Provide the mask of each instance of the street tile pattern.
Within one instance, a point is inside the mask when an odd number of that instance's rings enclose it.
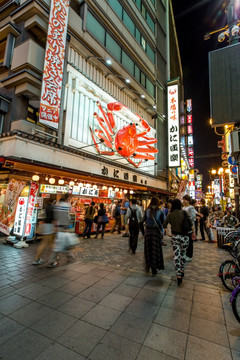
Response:
[[[240,327],[233,315],[229,301],[230,295],[223,287],[217,275],[221,262],[230,257],[225,251],[217,248],[216,244],[199,241],[194,243],[194,254],[192,262],[186,264],[185,276],[182,285],[178,288],[173,263],[173,255],[170,239],[166,238],[167,246],[163,247],[165,266],[165,270],[160,272],[154,277],[144,271],[143,240],[140,236],[137,252],[134,256],[128,252],[128,239],[117,235],[106,234],[104,239],[93,239],[81,240],[76,259],[68,265],[64,254],[60,256],[60,266],[51,270],[44,265],[35,267],[31,265],[38,244],[30,244],[29,248],[16,249],[5,243],[4,239],[0,240],[0,360],[107,360],[200,360],[204,359],[219,360],[240,360]],[[45,253],[43,258],[48,259],[49,254]]]

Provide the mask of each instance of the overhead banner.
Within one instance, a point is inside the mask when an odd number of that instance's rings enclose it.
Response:
[[[58,129],[60,110],[60,106],[62,86],[65,51],[67,30],[69,6],[69,0],[51,0],[51,6],[49,20],[48,33],[46,45],[44,68],[43,75],[40,106],[39,117],[39,122],[51,127]]]
[[[168,86],[168,95],[167,99],[168,103],[168,147],[169,167],[179,167],[180,165],[180,154],[179,131],[179,110],[178,89],[178,85],[172,85]]]

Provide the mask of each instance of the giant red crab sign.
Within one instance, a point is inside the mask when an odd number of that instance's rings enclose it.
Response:
[[[119,102],[107,103],[107,112],[103,109],[100,102],[96,102],[102,116],[102,118],[96,113],[94,113],[94,117],[97,121],[102,130],[96,129],[93,131],[90,126],[91,133],[96,149],[100,154],[113,156],[116,152],[127,159],[127,161],[136,167],[139,167],[143,160],[155,160],[154,156],[150,154],[158,153],[157,149],[150,145],[156,143],[158,139],[145,136],[151,129],[147,122],[138,115],[138,121],[125,126],[117,131],[113,114],[113,111],[119,111],[127,108]],[[111,150],[109,151],[101,151],[96,140],[97,137],[103,144]],[[139,159],[142,161],[136,163],[131,159]],[[141,131],[137,133],[137,126],[140,126]]]

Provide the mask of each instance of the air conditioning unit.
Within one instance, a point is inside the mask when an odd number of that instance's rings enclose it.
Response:
[[[229,145],[230,149],[229,149],[231,154],[237,153],[240,152],[240,130],[235,130],[237,131],[232,131],[230,134],[230,138]]]

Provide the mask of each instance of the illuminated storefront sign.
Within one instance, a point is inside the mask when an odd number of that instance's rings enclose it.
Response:
[[[190,170],[189,177],[189,185],[188,183],[189,190],[189,194],[192,199],[195,199],[195,177],[194,170]]]
[[[69,189],[69,187],[67,186],[57,186],[45,184],[41,184],[40,187],[40,193],[55,194],[60,193],[64,193],[62,194],[68,193]]]
[[[31,237],[33,234],[33,228],[35,225],[35,221],[36,219],[35,214],[36,216],[35,209],[35,205],[37,198],[38,191],[39,185],[36,183],[32,182],[31,184],[29,196],[28,200],[28,204],[26,217],[25,234],[26,237]]]
[[[49,20],[48,32],[45,55],[45,59],[41,95],[39,117],[39,122],[58,129],[62,85],[65,50],[69,5],[69,0],[51,0],[51,6]]]
[[[187,102],[186,111],[187,126],[188,142],[188,155],[189,165],[191,169],[194,169],[194,154],[193,143],[194,145],[193,136],[193,129],[192,120],[193,122],[192,113],[192,101],[191,99],[187,99],[186,104]]]
[[[168,141],[169,163],[169,167],[179,167],[180,165],[180,155],[179,132],[179,113],[178,90],[178,85],[170,85],[172,86],[168,86]]]
[[[94,196],[98,197],[99,195],[99,189],[88,188],[86,187],[81,187],[80,190],[80,195],[87,196]]]
[[[17,206],[14,224],[13,233],[16,235],[21,236],[23,235],[25,219],[27,207],[28,199],[28,197],[19,197],[18,201]]]

